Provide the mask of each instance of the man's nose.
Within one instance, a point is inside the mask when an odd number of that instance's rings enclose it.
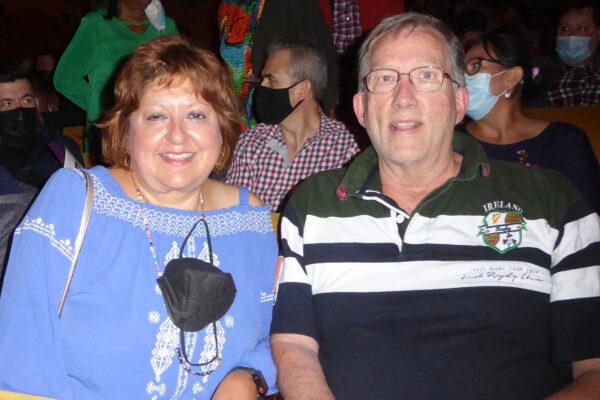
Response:
[[[394,89],[393,96],[393,106],[401,108],[408,107],[416,105],[415,90],[407,74],[401,74],[399,78],[397,85]]]

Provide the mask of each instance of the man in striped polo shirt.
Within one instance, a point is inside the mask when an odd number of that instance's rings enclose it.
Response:
[[[488,160],[480,146],[470,138],[454,132],[454,126],[463,118],[468,101],[463,72],[464,57],[459,42],[441,22],[429,16],[407,13],[386,19],[370,34],[360,50],[360,86],[353,103],[356,115],[369,134],[373,146],[356,158],[348,168],[317,174],[298,187],[284,211],[281,226],[283,261],[271,331],[273,355],[278,368],[278,385],[286,399],[495,399],[596,398],[600,395],[600,220],[582,196],[561,176],[549,170],[524,168],[516,164]]]

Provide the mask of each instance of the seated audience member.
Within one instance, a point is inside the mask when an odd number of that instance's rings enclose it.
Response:
[[[10,173],[4,167],[0,166],[0,292],[1,290],[3,273],[9,241],[15,227],[23,216],[36,193],[36,189],[14,179]]]
[[[268,56],[267,49],[273,42],[289,38],[301,38],[317,45],[327,63],[327,84],[323,92],[320,105],[325,114],[330,116],[337,102],[339,94],[338,66],[336,60],[336,54],[332,32],[325,21],[317,0],[278,0],[276,1],[264,1],[263,7],[259,6],[260,19],[253,33],[253,43],[250,58],[253,73],[258,76],[265,64]]]
[[[234,185],[246,186],[275,211],[288,192],[303,179],[317,172],[340,167],[351,159],[359,150],[354,137],[342,123],[324,115],[320,105],[327,83],[327,65],[323,54],[311,44],[298,41],[279,41],[269,46],[267,60],[263,70],[261,86],[255,88],[255,102],[257,117],[262,123],[247,131],[241,135],[233,156],[233,161],[227,174],[227,182]]]
[[[66,149],[83,164],[81,153],[76,143],[55,130],[40,125],[36,110],[36,101],[27,70],[15,63],[9,62],[0,63],[0,165],[6,168],[15,179],[40,189],[54,171],[64,166],[48,146],[56,144]]]
[[[582,106],[600,104],[600,52],[597,47],[600,40],[600,12],[596,0],[569,0],[562,4],[556,35],[556,50],[560,63],[553,79],[550,83],[548,93],[548,99],[551,106]]]
[[[489,160],[474,139],[453,130],[462,119],[469,99],[464,86],[464,55],[458,39],[438,20],[422,14],[407,13],[383,20],[367,38],[360,50],[360,86],[353,103],[357,117],[374,144],[355,158],[348,167],[311,176],[294,191],[280,219],[283,261],[271,328],[271,342],[279,389],[286,400],[338,400],[375,399],[462,400],[589,399],[600,392],[600,219],[567,180],[552,170],[527,168],[514,163]]]
[[[550,122],[528,117],[522,112],[522,101],[535,90],[532,83],[532,74],[527,44],[513,33],[506,30],[498,29],[480,36],[466,54],[466,83],[470,98],[466,114],[473,120],[466,124],[466,131],[480,142],[489,158],[517,162],[528,166],[550,168],[563,174],[591,201],[596,209],[600,211],[600,168],[587,135],[584,131],[572,125],[561,122]]]
[[[82,109],[74,104],[55,89],[53,84],[54,72],[57,58],[51,52],[45,52],[39,54],[36,58],[36,69],[30,78],[36,97],[36,103],[38,114],[41,118],[44,125],[62,131],[64,127],[83,126],[85,122],[85,114]]]
[[[193,47],[179,37],[163,37],[138,46],[115,80],[115,106],[107,111],[104,123],[107,160],[113,167],[97,166],[87,171],[93,182],[93,206],[85,237],[65,302],[60,302],[74,257],[73,243],[80,228],[86,190],[84,174],[77,169],[62,169],[53,175],[15,232],[0,303],[0,389],[57,399],[141,399],[254,400],[277,390],[268,334],[273,302],[273,283],[277,259],[277,246],[268,209],[246,190],[209,179],[208,175],[221,162],[226,162],[238,132],[240,108],[226,70],[212,53]]]

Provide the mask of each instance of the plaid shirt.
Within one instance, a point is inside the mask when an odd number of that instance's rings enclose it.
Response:
[[[359,0],[334,0],[333,19],[333,38],[337,53],[344,53],[347,49],[362,32],[360,21],[359,6]]]
[[[265,203],[269,205],[272,212],[277,211],[280,203],[287,193],[297,185],[300,181],[313,174],[322,171],[340,167],[351,159],[355,154],[359,152],[359,148],[353,136],[341,122],[327,117],[322,113],[319,131],[307,139],[294,159],[287,161],[287,149],[282,137],[280,125],[259,124],[241,135],[233,155],[233,161],[228,171],[226,181],[230,184],[247,187]]]
[[[562,64],[558,79],[551,82],[548,93],[548,98],[551,106],[583,106],[600,104],[600,56],[596,56],[593,62],[584,66],[573,67]]]

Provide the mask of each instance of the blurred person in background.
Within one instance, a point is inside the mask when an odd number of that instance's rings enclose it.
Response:
[[[586,195],[595,208],[600,212],[600,169],[589,140],[585,132],[577,127],[563,122],[550,122],[526,116],[521,109],[529,97],[536,95],[536,89],[532,77],[533,72],[526,42],[512,31],[500,28],[480,36],[466,54],[466,84],[470,98],[466,114],[472,119],[466,124],[465,131],[479,141],[489,158],[516,162],[533,167],[544,167],[558,171],[571,180],[577,189]]]
[[[556,71],[548,89],[548,99],[551,106],[583,106],[600,104],[600,52],[597,47],[600,40],[600,12],[597,0],[568,0],[561,3],[558,24],[556,32],[556,52],[560,61]]]
[[[165,16],[158,0],[106,0],[104,6],[87,14],[82,20],[78,29],[59,62],[54,75],[54,82],[56,89],[86,112],[86,136],[83,151],[89,152],[93,162],[99,161],[101,150],[101,141],[99,133],[93,126],[99,117],[104,106],[111,106],[112,78],[121,61],[141,44],[161,36],[178,34],[173,20]]]
[[[63,166],[65,154],[70,154],[76,158],[78,162],[83,163],[81,153],[77,144],[69,138],[62,135],[59,131],[43,125],[37,109],[36,104],[45,105],[47,101],[42,97],[36,97],[36,93],[30,81],[30,74],[27,69],[13,62],[1,62],[0,67],[0,165],[7,169],[14,179],[40,189],[54,172]],[[52,148],[58,148],[61,154],[58,158]]]

